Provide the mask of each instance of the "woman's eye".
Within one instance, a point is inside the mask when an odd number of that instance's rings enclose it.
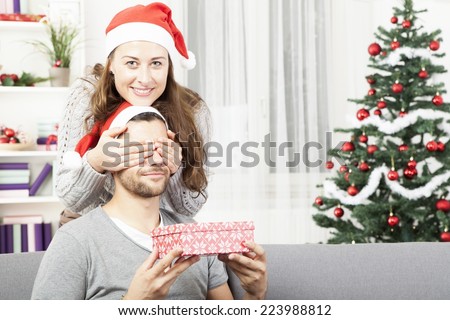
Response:
[[[126,63],[128,66],[135,67],[137,66],[137,62],[135,61],[127,61]]]
[[[160,67],[158,66],[162,66],[162,63],[159,61],[154,61],[152,62],[153,66]]]

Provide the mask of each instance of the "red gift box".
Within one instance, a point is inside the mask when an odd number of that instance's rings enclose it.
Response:
[[[213,222],[170,225],[154,229],[152,232],[153,246],[159,250],[159,258],[161,258],[173,249],[178,247],[183,249],[182,256],[219,254],[224,253],[236,253],[249,252],[249,249],[244,246],[242,242],[249,241],[254,241],[254,225],[252,221],[243,221],[239,222]]]

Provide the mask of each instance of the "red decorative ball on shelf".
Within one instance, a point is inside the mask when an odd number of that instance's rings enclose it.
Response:
[[[437,143],[437,151],[442,152],[446,151],[445,150],[445,144],[443,142],[439,141]]]
[[[359,192],[358,188],[353,185],[352,185],[348,187],[347,190],[347,191],[350,196],[354,196],[359,193]]]
[[[331,161],[327,161],[325,166],[326,166],[327,169],[332,169],[334,167],[334,163]]]
[[[377,56],[381,51],[382,50],[380,45],[377,43],[373,43],[369,45],[368,50],[369,54],[372,56]]]
[[[399,220],[398,216],[391,214],[388,218],[387,222],[390,227],[394,227],[398,225],[399,224]]]
[[[348,171],[348,167],[344,165],[342,165],[339,169],[340,172],[343,173]]]
[[[440,240],[443,242],[450,242],[450,232],[446,231],[444,233],[443,231],[440,235]]]
[[[383,115],[382,114],[381,110],[377,109],[375,111],[374,109],[374,113],[373,111],[374,115],[379,116]]]
[[[391,21],[392,24],[397,24],[398,20],[399,19],[395,16],[393,16],[390,21]]]
[[[368,95],[371,96],[372,96],[376,94],[376,90],[372,88],[368,90]]]
[[[345,152],[351,152],[355,150],[355,147],[353,143],[351,142],[344,142],[344,144],[342,146],[341,150]]]
[[[412,179],[417,175],[417,169],[414,167],[409,167],[404,169],[403,174],[405,177],[406,178],[411,180]]]
[[[408,145],[404,144],[403,144],[399,146],[398,149],[400,152],[403,152],[408,150],[409,149]]]
[[[425,69],[422,69],[418,74],[419,78],[424,79],[428,78],[429,74],[428,73]]]
[[[359,136],[359,141],[362,143],[367,143],[368,141],[368,136],[364,134],[360,135],[362,136]]]
[[[377,102],[377,108],[381,109],[385,108],[387,104],[386,103],[384,100],[381,100]]]
[[[388,176],[387,174],[389,180],[393,181],[398,180],[399,176],[398,172],[393,169],[392,169],[388,172]]]
[[[315,202],[315,204],[319,206],[323,205],[323,199],[320,197],[316,197]]]
[[[415,160],[411,159],[412,160],[408,161],[407,166],[410,168],[415,168],[417,166],[417,162]]]
[[[403,90],[403,85],[400,83],[397,82],[392,85],[392,91],[397,94],[402,92]]]
[[[376,83],[376,79],[372,76],[367,76],[366,79],[369,84],[372,85]]]
[[[357,111],[357,119],[361,121],[370,116],[370,114],[366,109],[362,108]]]
[[[344,214],[344,210],[340,207],[338,207],[334,209],[334,214],[337,218],[341,218]]]
[[[445,212],[449,212],[450,210],[450,202],[448,200],[444,199],[441,199],[437,201],[435,205],[437,210],[440,210]]]
[[[363,172],[366,172],[370,170],[370,168],[368,164],[366,162],[362,161],[359,165],[359,170]]]
[[[375,145],[369,145],[367,148],[367,152],[370,154],[372,154],[377,151],[378,151],[378,147]]]
[[[438,41],[434,40],[432,40],[429,45],[429,48],[433,51],[437,51],[440,47],[440,43]]]
[[[434,96],[432,100],[433,104],[437,106],[439,106],[443,104],[443,99],[441,95],[438,94]]]
[[[11,138],[15,137],[16,133],[13,129],[9,128],[5,128],[3,131],[3,133],[6,137]]]
[[[402,27],[405,29],[409,29],[411,26],[411,21],[409,20],[404,20],[402,23]]]
[[[394,50],[400,47],[400,42],[399,42],[395,40],[393,41],[392,41],[390,45],[392,50]]]
[[[433,152],[437,150],[438,146],[437,142],[435,141],[430,141],[426,144],[426,148],[429,152]]]

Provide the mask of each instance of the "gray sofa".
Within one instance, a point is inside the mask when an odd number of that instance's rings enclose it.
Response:
[[[440,243],[397,243],[391,244],[322,245],[318,244],[278,245],[263,245],[267,253],[268,264],[269,286],[267,299],[281,299],[285,300],[298,299],[450,299],[450,244]],[[37,253],[13,254],[0,254],[0,299],[30,299],[33,283],[43,252]],[[237,278],[230,273],[230,285],[236,298],[242,298],[242,293]]]

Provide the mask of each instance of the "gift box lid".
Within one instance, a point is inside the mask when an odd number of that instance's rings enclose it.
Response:
[[[234,222],[207,222],[184,224],[177,224],[160,227],[153,230],[151,234],[152,237],[162,236],[168,234],[187,233],[219,231],[246,230],[255,230],[253,221],[236,221]]]

